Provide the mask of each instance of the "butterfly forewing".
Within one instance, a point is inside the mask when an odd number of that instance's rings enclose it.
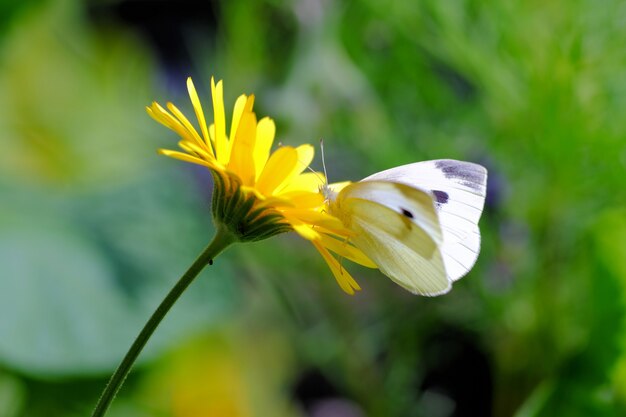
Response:
[[[412,187],[429,191],[435,203],[443,236],[443,242],[441,249],[447,275],[452,280],[457,280],[466,274],[474,264],[477,258],[480,247],[480,233],[477,224],[483,209],[486,191],[487,170],[479,165],[467,162],[452,160],[435,160],[415,163],[394,168],[377,173],[364,179],[363,182],[371,182],[390,181],[404,184]]]

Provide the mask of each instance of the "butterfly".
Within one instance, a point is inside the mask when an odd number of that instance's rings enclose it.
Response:
[[[338,190],[327,189],[328,208],[329,213],[339,219],[353,234],[350,241],[376,264],[381,272],[412,293],[429,296],[434,296],[448,292],[453,282],[467,274],[476,262],[480,248],[480,233],[478,224],[484,205],[486,193],[487,170],[478,164],[447,159],[411,163],[373,174],[358,182],[349,184]]]

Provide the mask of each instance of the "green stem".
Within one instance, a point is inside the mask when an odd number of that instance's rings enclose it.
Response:
[[[218,227],[215,237],[174,286],[154,312],[145,325],[135,340],[105,388],[91,416],[98,417],[104,416],[106,412],[125,380],[138,356],[149,339],[169,310],[199,273],[207,264],[211,265],[214,258],[237,239],[223,227]]]

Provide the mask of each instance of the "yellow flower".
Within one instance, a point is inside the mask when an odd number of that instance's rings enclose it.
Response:
[[[160,123],[177,133],[183,139],[177,144],[185,152],[162,149],[158,151],[164,155],[207,167],[213,175],[215,185],[212,206],[213,216],[217,226],[226,228],[240,241],[254,241],[292,230],[313,243],[329,266],[341,288],[350,295],[361,288],[329,251],[334,252],[340,256],[369,267],[376,267],[363,253],[348,242],[351,232],[336,218],[326,213],[324,197],[320,191],[323,181],[319,173],[305,172],[314,156],[314,148],[309,144],[296,147],[282,146],[271,153],[275,132],[275,125],[272,119],[265,117],[258,121],[253,111],[254,95],[241,95],[235,102],[230,130],[227,135],[222,82],[211,81],[214,122],[207,127],[205,115],[192,80],[188,78],[187,87],[199,126],[200,133],[175,105],[168,102],[165,109],[154,101],[147,109],[148,114]]]

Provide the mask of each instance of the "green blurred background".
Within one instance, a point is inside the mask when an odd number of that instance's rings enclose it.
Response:
[[[452,0],[389,1],[369,0],[232,0],[224,2],[101,0],[85,1],[3,0],[0,11],[0,417],[87,416],[111,372],[154,307],[213,235],[209,210],[211,181],[206,170],[156,155],[157,147],[174,147],[176,135],[153,122],[143,110],[152,100],[177,102],[186,112],[192,111],[185,90],[185,78],[191,74],[208,109],[210,75],[224,79],[227,109],[241,92],[257,94],[257,114],[277,120],[277,141],[288,144],[325,142],[330,181],[355,180],[382,169],[425,159],[454,158],[483,163],[490,171],[487,205],[481,223],[483,250],[475,268],[444,297],[430,298],[412,296],[377,272],[349,265],[364,290],[353,298],[342,294],[317,252],[308,243],[291,234],[230,249],[191,286],[156,333],[109,413],[113,417],[282,417],[615,416],[626,415],[626,8],[624,1],[558,0],[547,2]]]

